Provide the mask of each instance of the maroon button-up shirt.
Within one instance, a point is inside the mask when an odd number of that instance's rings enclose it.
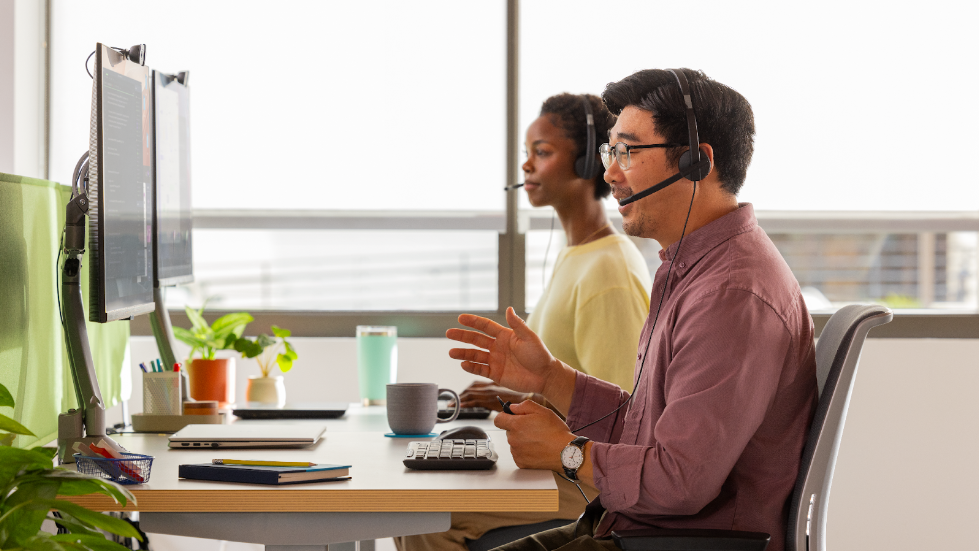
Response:
[[[595,440],[590,456],[606,513],[594,536],[606,537],[611,531],[655,526],[669,528],[711,528],[767,532],[772,536],[770,551],[783,550],[789,498],[799,469],[802,450],[817,402],[813,326],[796,279],[765,232],[757,224],[751,204],[741,204],[739,209],[685,236],[678,254],[676,244],[659,254],[664,261],[655,276],[650,313],[641,335],[636,370],[643,369],[633,402],[608,418],[578,433]],[[630,394],[612,384],[578,372],[567,424],[573,429],[597,419],[627,399]],[[651,331],[656,308],[664,289],[667,294],[655,330]],[[676,255],[672,276],[666,281],[670,258]]]

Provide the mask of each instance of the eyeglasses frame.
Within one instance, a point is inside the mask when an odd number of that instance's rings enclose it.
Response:
[[[616,162],[622,170],[628,170],[631,165],[631,150],[636,149],[663,148],[684,147],[684,144],[674,143],[652,144],[634,145],[630,145],[620,141],[613,146],[607,142],[599,146],[600,157],[602,146],[607,147],[610,152],[615,150],[620,143],[626,148],[628,166],[624,168],[618,160],[618,155],[615,155]],[[603,165],[607,169],[611,166],[611,162],[606,166],[603,158],[602,157]]]

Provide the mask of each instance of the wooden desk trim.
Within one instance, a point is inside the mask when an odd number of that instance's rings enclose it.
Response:
[[[559,508],[558,490],[294,490],[290,491],[264,490],[146,490],[134,489],[132,493],[137,498],[137,504],[128,503],[126,507],[122,507],[106,496],[99,495],[73,496],[61,498],[94,510],[105,511],[178,512],[449,512],[557,512]]]

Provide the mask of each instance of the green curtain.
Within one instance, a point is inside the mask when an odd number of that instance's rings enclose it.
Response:
[[[17,402],[12,416],[30,429],[37,437],[19,436],[14,444],[20,448],[48,443],[56,438],[58,414],[77,405],[57,306],[56,265],[70,188],[53,182],[0,173],[0,382],[10,390]],[[114,406],[131,395],[132,382],[129,366],[124,364],[128,350],[129,323],[125,321],[105,324],[88,323],[87,328],[97,375],[106,407]],[[82,290],[87,291],[88,269],[82,270]],[[89,301],[82,300],[86,310]]]

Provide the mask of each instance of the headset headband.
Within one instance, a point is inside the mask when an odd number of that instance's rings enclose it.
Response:
[[[698,165],[700,161],[699,138],[696,119],[691,96],[687,80],[682,70],[666,69],[673,74],[677,81],[684,99],[688,129],[688,136],[690,147],[689,152],[691,156],[690,165]],[[690,179],[697,181],[702,177],[698,170],[696,174],[691,174]]]
[[[591,179],[596,176],[596,152],[597,144],[594,117],[588,96],[583,94],[581,97],[586,117],[586,144],[584,153],[576,162],[575,168],[578,176],[582,178]]]

